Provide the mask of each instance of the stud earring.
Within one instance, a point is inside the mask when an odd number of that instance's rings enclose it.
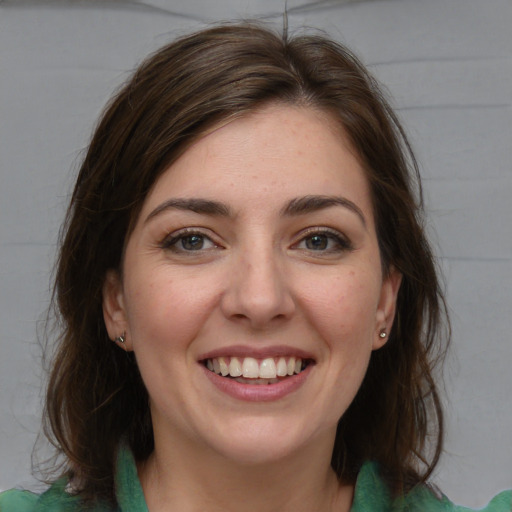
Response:
[[[383,339],[387,337],[387,332],[383,329],[382,329],[379,335],[380,338]]]
[[[124,332],[123,334],[117,337],[116,337],[114,341],[119,343],[124,344],[125,342],[125,338],[126,334]]]

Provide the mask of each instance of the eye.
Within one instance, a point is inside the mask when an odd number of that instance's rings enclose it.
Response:
[[[322,228],[324,229],[316,229],[309,231],[295,244],[294,248],[309,251],[323,253],[334,253],[346,251],[352,248],[351,243],[340,233],[334,230]]]
[[[332,238],[324,234],[315,234],[305,239],[304,242],[307,249],[312,250],[325,250],[331,248],[333,242]]]
[[[181,231],[175,234],[172,234],[165,239],[161,244],[162,248],[170,250],[174,252],[179,252],[183,253],[188,252],[196,252],[209,250],[218,246],[208,236],[203,233],[195,231],[187,231]]]

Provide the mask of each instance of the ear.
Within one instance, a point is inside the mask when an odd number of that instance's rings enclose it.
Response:
[[[128,325],[126,312],[124,304],[123,288],[119,272],[112,269],[107,272],[103,285],[102,294],[102,303],[104,320],[110,339],[116,342],[119,346],[125,350],[132,350],[131,343],[128,331]],[[125,338],[124,342],[117,341],[118,336],[122,336]]]
[[[373,346],[373,350],[379,349],[386,343],[393,324],[396,308],[397,295],[402,281],[402,274],[392,266],[383,280],[379,302],[376,314],[376,320]],[[381,336],[381,333],[385,333],[385,336]]]

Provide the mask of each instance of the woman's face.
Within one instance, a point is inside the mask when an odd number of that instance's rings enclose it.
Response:
[[[325,115],[311,109],[274,105],[215,129],[188,149],[157,181],[144,204],[125,251],[122,279],[112,272],[104,285],[104,313],[111,338],[126,332],[126,347],[134,352],[149,394],[155,439],[172,439],[177,446],[196,446],[239,461],[252,462],[272,461],[319,443],[332,447],[337,423],[358,391],[372,351],[386,342],[378,333],[391,328],[400,276],[394,272],[383,278],[368,184],[361,165],[340,129]]]

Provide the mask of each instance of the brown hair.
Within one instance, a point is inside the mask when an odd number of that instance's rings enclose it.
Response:
[[[284,37],[253,23],[212,27],[169,44],[145,61],[110,103],[97,127],[80,170],[64,226],[56,275],[55,298],[62,329],[49,381],[46,404],[48,434],[67,461],[66,471],[87,503],[100,499],[115,500],[113,478],[115,454],[121,438],[126,438],[136,458],[143,461],[154,449],[147,394],[132,354],[121,351],[109,340],[102,316],[102,288],[107,270],[120,268],[123,249],[146,195],[161,173],[210,127],[274,102],[308,106],[325,111],[343,126],[366,170],[370,184],[384,273],[392,266],[403,274],[395,322],[386,346],[372,354],[368,372],[354,401],[340,420],[331,463],[339,477],[353,482],[364,460],[376,460],[395,494],[404,492],[428,477],[441,454],[442,414],[432,368],[439,354],[441,322],[445,308],[433,259],[422,225],[421,190],[416,163],[401,126],[373,79],[348,49],[319,35]]]

